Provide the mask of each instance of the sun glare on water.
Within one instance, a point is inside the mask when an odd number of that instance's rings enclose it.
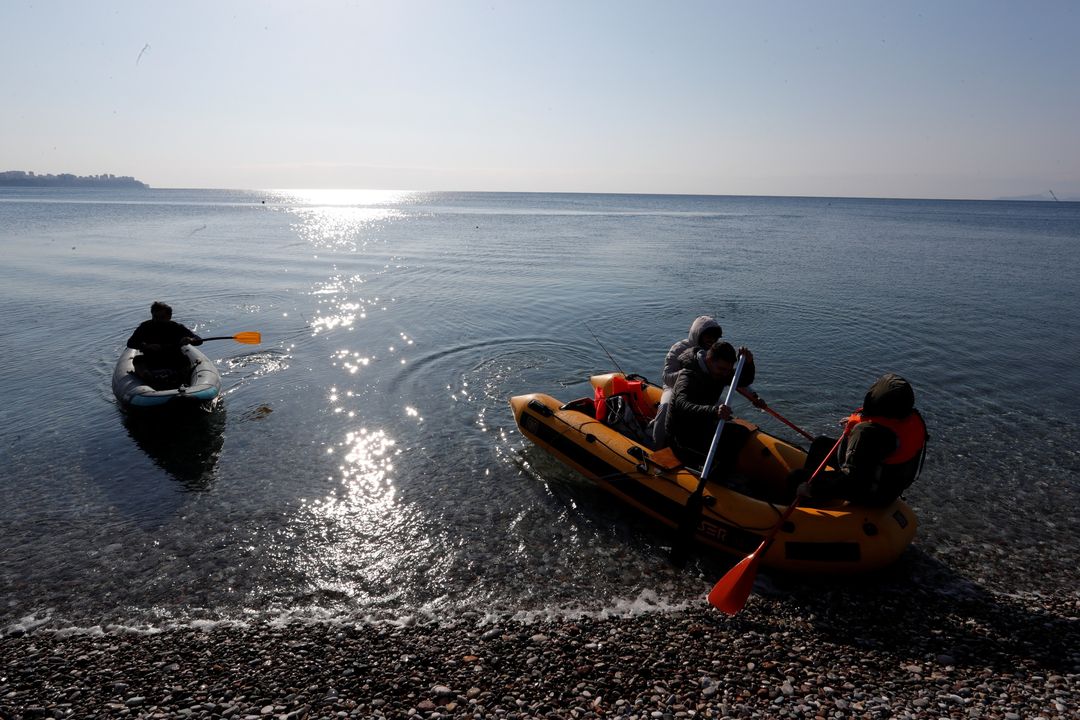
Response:
[[[417,194],[413,191],[352,189],[280,189],[271,191],[278,195],[281,201],[302,205],[317,206],[345,206],[364,207],[397,205]]]

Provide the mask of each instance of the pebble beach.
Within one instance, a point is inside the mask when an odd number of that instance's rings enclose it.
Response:
[[[7,718],[444,718],[848,718],[1076,718],[1080,709],[1080,611],[1076,594],[1003,595],[971,586],[961,593],[899,585],[872,589],[804,587],[753,595],[741,613],[730,618],[701,603],[675,611],[527,622],[466,616],[442,624],[263,623],[136,632],[104,627],[88,631],[12,633],[0,640],[0,716]]]

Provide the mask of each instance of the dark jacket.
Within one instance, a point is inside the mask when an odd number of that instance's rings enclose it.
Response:
[[[190,338],[196,341],[201,341],[198,335],[181,324],[170,320],[147,320],[139,325],[127,342],[127,347],[140,350],[146,358],[146,362],[155,365],[169,365],[186,360],[180,350],[182,339]],[[155,352],[148,351],[146,345],[156,344],[162,346],[160,350]]]
[[[888,374],[881,377],[866,394],[860,416],[868,419],[854,425],[839,453],[841,460],[838,471],[824,474],[811,486],[814,498],[841,498],[859,504],[871,506],[886,506],[897,498],[914,482],[920,471],[925,450],[926,434],[925,423],[914,407],[914,393],[909,383],[898,375]],[[886,461],[900,446],[900,439],[894,431],[886,426],[890,419],[901,420],[912,417],[913,412],[918,419],[917,430],[922,436],[921,442],[911,438],[911,451],[919,450],[911,457],[901,462]],[[872,420],[875,416],[881,417],[877,423]]]
[[[703,455],[707,452],[719,420],[717,407],[723,402],[726,385],[714,379],[707,369],[705,363],[705,350],[690,348],[679,357],[682,367],[675,379],[671,404],[666,420],[666,436],[675,449],[683,448]],[[753,361],[748,361],[744,366],[739,382],[739,387],[746,387],[755,380],[755,367]]]

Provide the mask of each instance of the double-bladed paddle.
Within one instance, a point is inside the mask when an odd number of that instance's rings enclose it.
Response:
[[[230,339],[245,344],[259,344],[261,341],[261,333],[256,331],[248,331],[229,336],[218,336],[206,338],[202,338],[203,342],[214,340]]]

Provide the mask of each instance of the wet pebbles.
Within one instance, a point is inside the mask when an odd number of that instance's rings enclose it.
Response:
[[[102,634],[37,632],[0,638],[0,717],[281,718],[440,718],[619,718],[658,719],[691,717],[920,718],[1076,718],[1080,712],[1080,611],[1076,594],[1017,596],[878,591],[798,591],[778,597],[754,596],[740,615],[730,619],[701,604],[686,610],[612,618],[584,618],[536,623],[483,622],[467,617],[450,624],[409,626],[326,623],[219,627],[208,631],[186,628],[156,633],[106,632]]]

